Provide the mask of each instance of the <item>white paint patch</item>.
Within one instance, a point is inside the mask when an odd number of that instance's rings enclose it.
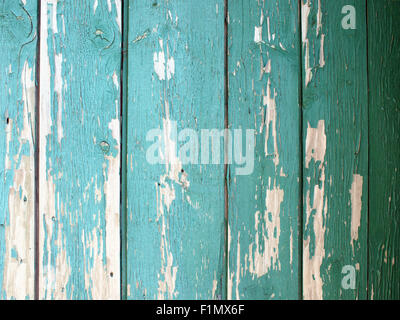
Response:
[[[309,41],[307,38],[305,48],[305,86],[307,87],[310,82],[312,79],[313,74],[312,73],[312,69],[310,65],[310,58],[309,45]]]
[[[161,80],[165,80],[165,72],[167,75],[167,79],[170,80],[175,73],[175,63],[174,59],[170,54],[169,49],[167,44],[167,62],[166,60],[164,52],[163,44],[163,40],[159,39],[159,46],[160,44],[161,51],[153,53],[153,57],[154,69],[160,81]]]
[[[157,209],[158,215],[162,215],[158,219],[158,221],[161,217],[161,243],[160,247],[162,264],[161,270],[158,276],[160,278],[162,275],[163,279],[158,279],[158,294],[157,298],[160,300],[168,299],[172,299],[176,298],[177,294],[175,291],[175,285],[178,268],[177,266],[173,266],[173,256],[171,251],[168,237],[167,232],[167,227],[168,229],[166,218],[164,214],[165,196],[164,191],[161,186],[158,189],[156,183],[157,193]],[[166,205],[168,212],[170,203],[168,199],[169,204]]]
[[[322,168],[326,150],[325,120],[319,120],[317,128],[312,128],[308,122],[306,141],[306,146],[305,165],[308,169],[311,159],[314,159],[315,162],[320,161],[320,168]]]
[[[269,74],[271,71],[271,59],[268,59],[267,64],[264,66],[262,55],[260,55],[260,70],[261,68],[260,75],[260,79],[261,81],[264,74]],[[240,66],[239,64],[238,68]]]
[[[54,33],[58,33],[57,16],[57,8],[58,0],[47,0],[47,3],[50,4],[51,4],[52,10],[52,22],[51,27]]]
[[[240,280],[240,275],[241,277],[240,270],[241,265],[240,260],[240,232],[238,233],[237,246],[237,250],[236,269],[236,300],[240,300],[239,288]]]
[[[65,23],[64,15],[61,15],[63,29],[63,33],[65,36],[66,32]]]
[[[119,80],[117,73],[114,70],[113,77],[112,75],[113,82],[117,90],[119,90],[119,85],[120,87]]]
[[[67,295],[67,290],[65,290],[71,274],[71,268],[68,261],[66,252],[64,248],[66,247],[66,240],[62,238],[62,234],[64,234],[63,229],[64,228],[63,224],[59,224],[58,227],[59,229],[57,233],[58,235],[56,240],[54,244],[58,249],[55,265],[55,268],[50,260],[47,266],[43,266],[43,274],[46,280],[45,285],[42,290],[47,289],[47,295],[45,299],[63,300],[70,299]],[[46,226],[52,229],[52,224],[54,224],[53,220],[47,221],[46,219]],[[51,236],[53,232],[49,232],[49,236]],[[49,240],[49,247],[51,240]]]
[[[21,133],[19,138],[22,142],[20,143],[29,142],[33,149],[33,133],[35,129],[34,125],[35,113],[35,84],[33,72],[32,68],[29,67],[28,62],[25,62],[21,77],[22,86],[23,102],[24,105],[23,110],[23,129]]]
[[[270,127],[272,129],[272,133],[274,148],[274,153],[273,151],[274,158],[274,163],[276,168],[279,163],[279,154],[278,149],[276,124],[277,120],[276,104],[275,100],[277,95],[275,88],[272,94],[271,87],[271,81],[272,80],[268,79],[267,88],[267,94],[263,96],[263,105],[266,106],[266,113],[265,124],[266,128],[265,139],[265,156],[269,156],[268,147],[268,143],[270,131]]]
[[[25,61],[21,76],[23,108],[23,117],[22,130],[16,130],[19,134],[17,138],[19,143],[18,153],[13,156],[15,166],[13,169],[10,157],[10,144],[12,137],[12,130],[13,126],[18,124],[12,119],[8,119],[8,123],[6,127],[6,148],[5,171],[13,170],[13,183],[8,192],[8,209],[9,211],[8,222],[5,227],[5,256],[3,278],[3,285],[5,293],[7,299],[20,299],[33,298],[34,292],[34,233],[32,227],[34,224],[34,148],[33,139],[35,112],[35,88],[33,68],[30,68],[28,62]],[[29,146],[29,155],[21,155],[22,149],[27,143]]]
[[[325,195],[325,160],[326,144],[325,125],[324,120],[319,120],[317,129],[313,128],[308,125],[306,141],[306,169],[313,158],[316,166],[319,161],[320,163],[318,169],[320,172],[320,181],[314,185],[313,195],[313,200],[311,204],[310,190],[307,190],[306,197],[306,229],[311,229],[314,235],[313,252],[311,246],[311,234],[303,242],[303,277],[304,299],[319,300],[323,299],[323,283],[321,275],[321,267],[325,254],[325,239],[327,210],[327,198]],[[313,218],[313,224],[310,225],[311,218]],[[313,217],[310,216],[314,213]],[[313,187],[310,185],[310,189]]]
[[[311,5],[310,0],[306,0],[306,2],[302,1],[301,5],[302,15],[302,40],[304,52],[305,78],[305,86],[307,86],[311,81],[313,77],[312,67],[310,61],[310,42],[307,36],[308,34],[308,23],[309,17],[311,10]],[[322,34],[322,15],[321,0],[318,0],[318,8],[316,18],[317,23],[316,30],[316,37],[320,36],[319,61],[319,67],[323,68],[325,66],[324,47],[325,34]],[[315,52],[318,48],[313,48]]]
[[[120,267],[119,263],[120,259],[119,255],[120,241],[120,206],[119,208],[120,182],[120,122],[118,118],[118,112],[116,112],[117,117],[110,122],[108,126],[112,133],[112,137],[116,142],[115,148],[117,152],[116,156],[108,155],[105,157],[108,162],[108,167],[107,172],[102,172],[105,178],[104,187],[104,195],[106,203],[105,217],[106,231],[105,235],[106,239],[106,265],[103,265],[102,259],[103,255],[99,253],[99,263],[104,271],[102,274],[98,274],[99,278],[91,277],[94,285],[92,293],[99,292],[95,299],[119,299],[120,295],[119,285],[120,281]],[[96,272],[94,265],[92,272]],[[113,274],[112,278],[109,274]]]
[[[293,230],[291,226],[290,229],[290,265],[293,265],[293,249],[294,245]]]
[[[31,156],[22,156],[19,168],[14,168],[14,181],[9,190],[8,200],[9,218],[9,223],[5,229],[5,237],[6,241],[5,246],[5,255],[3,281],[3,286],[7,299],[25,300],[27,296],[32,299],[34,295],[34,233],[32,227],[34,224],[34,157],[32,153]]]
[[[167,79],[170,80],[175,73],[175,62],[173,57],[169,57],[167,63]]]
[[[305,62],[304,61],[305,67],[305,85],[306,87],[311,80],[312,78],[312,69],[310,66],[310,54],[309,41],[307,37],[308,29],[308,20],[311,9],[311,7],[310,0],[308,0],[305,2],[302,1],[301,5],[302,21],[302,38],[303,48],[305,48],[305,58],[304,56]]]
[[[98,6],[98,0],[95,0],[93,6],[93,14],[95,14]]]
[[[95,179],[94,188],[95,188],[94,192],[95,198],[96,203],[100,203],[102,199],[103,194],[101,188],[100,186],[99,188],[98,182],[98,178],[96,174]]]
[[[321,4],[321,0],[318,0],[318,5],[317,18],[317,22],[316,35],[318,36],[320,32],[322,29],[322,13]]]
[[[51,174],[51,168],[47,171],[48,179],[44,180],[44,175],[40,175],[40,181],[46,180],[40,186],[40,196],[43,192],[46,196],[46,201],[40,201],[40,208],[43,213],[42,219],[45,225],[39,229],[40,235],[40,248],[46,248],[48,252],[52,252],[56,246],[57,250],[57,254],[54,267],[53,262],[49,259],[44,260],[44,250],[40,250],[40,260],[41,272],[39,273],[41,286],[40,287],[40,299],[46,299],[65,300],[70,298],[67,294],[66,288],[71,272],[71,268],[68,261],[66,251],[66,238],[61,236],[65,234],[63,230],[65,226],[61,223],[58,224],[57,238],[55,240],[53,232],[54,220],[56,216],[56,209],[62,215],[67,214],[65,205],[60,201],[59,194],[55,194],[55,187],[54,178]]]
[[[56,281],[56,270],[52,265],[50,259],[46,259],[47,264],[44,263],[44,248],[46,248],[47,252],[52,252],[51,244],[51,240],[53,237],[53,224],[52,217],[55,217],[55,207],[56,209],[55,200],[55,185],[49,169],[47,173],[49,176],[46,181],[44,173],[39,176],[40,186],[39,192],[40,197],[45,197],[46,201],[39,201],[40,212],[43,213],[42,221],[44,220],[43,227],[39,228],[40,244],[40,263],[41,267],[39,275],[41,284],[40,291],[40,299],[51,299],[51,295],[55,293]],[[60,270],[62,272],[69,266],[67,265],[63,265]],[[66,281],[59,281],[59,286],[66,284]],[[69,272],[64,275],[67,276]],[[62,225],[60,229],[62,230]]]
[[[325,66],[324,48],[324,44],[325,34],[321,34],[320,45],[320,51],[319,64],[321,68]]]
[[[173,299],[177,297],[178,293],[175,289],[176,275],[178,271],[178,267],[174,265],[174,259],[171,250],[167,230],[169,227],[167,213],[169,213],[171,204],[175,199],[175,191],[174,184],[182,186],[182,194],[189,188],[190,184],[187,178],[187,173],[182,170],[182,163],[177,156],[177,146],[172,136],[173,126],[174,122],[170,120],[170,112],[168,100],[164,100],[165,117],[163,120],[163,138],[164,146],[163,150],[159,150],[161,156],[165,162],[166,173],[160,177],[159,183],[156,183],[157,199],[157,221],[161,221],[161,242],[160,246],[161,258],[161,269],[158,275],[158,299]],[[154,64],[156,72],[160,80],[165,80],[165,63],[164,52],[162,51],[155,55]],[[175,67],[173,58],[169,58],[167,65],[167,77],[169,80],[174,71]],[[162,40],[160,40],[160,47],[163,48]]]
[[[121,0],[115,0],[116,12],[117,16],[116,17],[116,21],[119,27],[120,32],[122,32],[122,11]]]
[[[12,139],[12,133],[13,123],[13,119],[8,119],[8,124],[7,124],[5,129],[6,137],[6,146],[5,165],[5,173],[6,175],[7,171],[11,170],[10,150],[10,143]]]
[[[106,227],[104,235],[102,230],[97,225],[87,236],[82,230],[82,239],[83,247],[89,251],[90,256],[84,258],[85,264],[85,288],[89,295],[95,300],[102,300],[107,299],[112,300],[116,300],[120,298],[120,292],[119,288],[120,280],[119,250],[120,246],[119,227],[119,199],[120,181],[119,172],[120,150],[120,124],[118,119],[113,119],[109,124],[113,139],[117,142],[115,147],[118,154],[114,157],[111,155],[105,157],[109,164],[103,166],[104,184],[104,193],[106,205],[105,220]],[[86,265],[86,261],[90,261],[90,265]],[[107,257],[104,263],[104,255]],[[105,237],[105,248],[103,238]]]
[[[303,253],[304,275],[303,281],[304,293],[304,299],[309,300],[323,300],[323,283],[320,272],[322,263],[325,256],[325,249],[324,244],[326,228],[326,224],[325,224],[327,212],[327,200],[324,195],[325,189],[325,182],[324,169],[323,167],[321,180],[323,184],[321,188],[317,185],[314,186],[314,193],[313,204],[310,203],[310,191],[307,191],[306,200],[307,228],[309,228],[309,223],[311,216],[311,212],[315,212],[313,219],[313,223],[312,227],[314,235],[314,251],[312,257],[310,253],[311,249],[310,246],[311,238],[309,235],[303,243]]]
[[[353,180],[352,185],[350,190],[351,204],[351,210],[352,214],[351,223],[351,244],[353,248],[354,253],[354,242],[358,240],[358,236],[361,220],[362,198],[363,177],[358,174],[353,174]]]
[[[160,81],[161,80],[165,80],[165,58],[164,53],[165,52],[161,51],[157,53],[155,52],[153,56],[154,69]]]
[[[40,52],[40,72],[41,76],[40,97],[40,123],[41,137],[40,146],[41,150],[45,150],[46,142],[46,138],[51,132],[52,123],[51,114],[51,74],[50,61],[48,49],[48,25],[42,22],[40,33],[41,31]],[[57,1],[48,0],[42,2],[41,21],[48,21],[48,17],[47,15],[49,10],[48,6],[51,4],[57,3]],[[45,164],[46,162],[45,153],[41,153],[41,159],[40,163]]]
[[[263,42],[262,39],[262,26],[255,26],[254,38],[254,42],[258,44],[258,43],[262,43]]]
[[[39,166],[42,173],[39,176],[39,210],[41,214],[41,221],[44,221],[44,226],[39,228],[40,246],[40,263],[41,268],[39,275],[41,285],[40,288],[40,299],[50,299],[53,294],[57,296],[56,287],[56,271],[51,264],[50,259],[46,259],[47,263],[44,263],[44,247],[48,252],[52,252],[51,243],[53,227],[53,223],[52,218],[55,217],[55,187],[51,173],[51,169],[47,167],[46,152],[40,152],[39,157]],[[51,114],[52,107],[51,104],[51,80],[52,82],[48,42],[48,31],[52,29],[52,25],[46,23],[42,23],[40,29],[41,36],[40,47],[40,72],[41,76],[40,97],[40,139],[39,137],[40,150],[46,150],[47,136],[51,134],[52,123]],[[42,1],[41,21],[48,21],[48,14],[51,6],[57,5],[57,1],[50,0],[46,1]],[[69,273],[65,272],[69,268],[68,264],[60,265],[60,272],[64,272],[64,278],[57,281],[59,287],[62,287],[67,281]],[[63,226],[60,226],[61,231]]]
[[[254,243],[250,244],[249,249],[249,272],[258,277],[260,277],[268,273],[269,270],[280,270],[279,253],[280,223],[280,207],[284,197],[284,191],[278,187],[274,187],[266,191],[266,209],[263,216],[258,210],[255,215],[255,230],[256,234]]]
[[[104,246],[102,230],[101,229],[98,237],[97,227],[92,229],[92,231],[85,235],[85,230],[82,230],[82,240],[81,238],[82,245],[85,249],[83,259],[84,263],[85,281],[85,290],[90,297],[94,300],[106,299],[109,295],[108,290],[108,275],[103,262]],[[88,256],[85,254],[88,250]]]
[[[215,300],[216,300],[216,292],[218,284],[218,282],[216,278],[216,272],[214,272],[214,277],[212,285],[212,299]]]
[[[62,61],[63,57],[62,54],[55,54],[54,57],[55,72],[54,73],[54,90],[57,96],[57,103],[58,107],[57,116],[57,139],[59,144],[61,145],[61,141],[64,136],[63,131],[62,123],[63,101],[63,95],[62,88],[63,84],[62,77]]]

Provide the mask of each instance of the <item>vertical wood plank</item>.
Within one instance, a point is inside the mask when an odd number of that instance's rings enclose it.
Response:
[[[41,12],[40,111],[40,241],[39,283],[41,299],[118,299],[120,294],[119,229],[120,177],[120,99],[121,27],[121,1],[67,1],[47,0],[42,2]]]
[[[224,129],[224,5],[222,0],[179,1],[155,0],[151,1],[131,1],[129,9],[128,96],[128,177],[127,186],[128,207],[127,290],[129,299],[216,299],[224,297],[223,279],[224,275],[224,165],[201,164],[201,150],[196,156],[196,141],[200,143],[200,129]],[[187,151],[195,163],[183,159],[187,154],[179,150],[185,146],[194,146],[195,151]],[[160,157],[162,164],[155,164],[149,161],[153,154]],[[196,136],[191,139],[183,134],[190,132],[184,129],[193,129]],[[224,155],[222,147],[219,154]]]
[[[122,72],[121,105],[122,106],[121,115],[122,120],[121,123],[122,127],[121,144],[121,185],[120,230],[121,251],[120,254],[121,259],[120,263],[121,277],[121,300],[127,300],[127,249],[128,245],[127,240],[127,179],[127,175],[128,133],[128,77],[129,79],[128,70],[128,59],[129,37],[129,1],[122,1],[122,36],[123,34],[122,43],[122,49],[121,62]]]
[[[380,1],[368,1],[368,20],[369,88],[370,92],[369,107],[370,178],[369,205],[369,299],[400,299],[400,270],[398,266],[400,262],[400,131],[400,77],[398,71],[398,66],[400,62],[400,26],[398,21],[400,14],[400,2],[391,0],[384,0]]]
[[[237,175],[237,169],[243,166],[234,162],[230,167],[228,179],[229,189],[229,217],[228,254],[229,258],[228,283],[228,299],[297,299],[299,295],[299,243],[298,234],[300,195],[300,119],[299,92],[300,79],[299,46],[300,36],[297,1],[269,1],[245,0],[239,1],[229,0],[229,39],[229,125],[231,129],[254,129],[256,134],[254,154],[254,170],[248,175]],[[235,141],[234,146],[239,147]]]
[[[35,136],[35,96],[37,20],[37,4],[35,0],[20,1],[9,0],[0,2],[0,51],[1,55],[0,64],[0,159],[0,299],[34,299],[34,208],[35,198],[34,173],[35,157],[34,152]]]
[[[302,0],[303,92],[303,106],[304,196],[303,275],[303,295],[305,299],[366,299],[367,241],[368,130],[367,95],[365,1],[357,0]],[[348,13],[342,14],[343,6],[350,5],[355,8],[356,29],[343,29],[342,21]],[[342,285],[343,280],[351,284],[350,279],[343,279],[355,270],[356,281],[354,289]]]

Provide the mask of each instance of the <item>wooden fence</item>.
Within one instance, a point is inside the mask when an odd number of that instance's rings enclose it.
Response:
[[[400,299],[400,65],[400,1],[393,0],[1,0],[0,11],[0,299]]]

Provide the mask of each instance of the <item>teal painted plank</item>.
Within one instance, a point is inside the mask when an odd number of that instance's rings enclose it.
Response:
[[[40,85],[40,205],[40,239],[39,286],[41,299],[118,299],[120,295],[120,268],[119,253],[120,247],[119,210],[120,188],[120,121],[121,1],[64,1],[49,0],[41,2]]]
[[[308,299],[366,299],[367,238],[368,132],[366,46],[366,14],[365,1],[357,0],[339,0],[335,1],[321,0],[302,0],[303,93],[303,138],[304,162],[303,199],[304,203],[303,264],[303,298]],[[342,15],[343,7],[349,5],[355,7],[356,29],[347,29],[351,24],[346,7]],[[353,273],[355,277],[353,283],[351,277]]]
[[[122,11],[123,15],[122,28],[123,29],[122,66],[123,73],[121,74],[122,80],[122,112],[121,116],[122,118],[121,155],[121,209],[120,207],[121,215],[120,219],[121,239],[120,237],[121,245],[120,260],[121,266],[121,300],[127,300],[127,245],[128,247],[127,238],[127,163],[128,143],[127,145],[128,136],[127,132],[128,126],[128,116],[127,118],[128,110],[127,106],[128,104],[128,96],[127,92],[128,82],[128,53],[129,31],[129,1],[122,1],[123,6]]]
[[[127,294],[129,299],[215,299],[224,298],[224,164],[201,164],[200,154],[196,157],[196,137],[192,137],[194,151],[180,152],[181,148],[188,145],[189,137],[181,136],[190,132],[183,129],[193,129],[194,135],[201,135],[200,129],[224,129],[224,8],[222,0],[188,1],[156,1],[131,1],[129,6],[128,95],[128,154],[127,199],[128,203],[127,266]],[[223,155],[222,147],[212,155]],[[179,142],[175,140],[177,134],[181,135]],[[190,162],[185,156],[193,156]],[[154,145],[159,140],[161,145]]]
[[[400,270],[398,266],[400,262],[400,125],[400,77],[398,71],[398,66],[400,62],[400,27],[399,23],[400,9],[400,2],[392,0],[384,0],[380,1],[368,1],[368,20],[369,88],[370,92],[369,111],[370,174],[369,209],[369,295],[369,299],[400,299]]]
[[[22,1],[9,0],[0,2],[0,122],[0,227],[0,299],[34,299],[34,209],[35,197],[34,174],[35,159],[34,155],[35,109],[36,46],[37,32],[37,2],[32,0]]]
[[[228,299],[297,299],[299,295],[299,232],[298,228],[300,213],[300,119],[299,92],[300,79],[299,46],[300,37],[297,1],[230,1],[228,6],[229,14],[228,40],[229,44],[229,125],[231,129],[253,129],[255,133],[255,148],[251,152],[254,157],[254,170],[248,174],[241,175],[237,170],[243,166],[234,162],[230,166],[228,179],[229,191],[229,242]],[[235,148],[239,147],[235,141]]]

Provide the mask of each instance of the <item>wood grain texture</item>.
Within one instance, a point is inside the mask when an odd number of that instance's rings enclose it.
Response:
[[[33,0],[22,1],[7,0],[0,3],[0,141],[0,291],[0,299],[33,299],[34,293],[34,205],[35,201],[34,170],[35,160],[34,156],[35,108],[36,47],[37,31],[37,3]]]
[[[400,2],[396,0],[154,0],[150,1],[94,0],[2,0],[0,10],[0,299],[34,299],[36,274],[41,299],[400,299],[400,170],[400,77],[396,69],[400,61]],[[350,270],[355,269],[355,288],[345,288]],[[342,27],[350,22],[351,6],[355,11],[354,29]],[[251,132],[255,132],[254,167],[252,161]],[[35,227],[40,241],[35,248]],[[206,144],[210,153],[205,164]]]
[[[185,163],[180,148],[187,144],[189,137],[183,137],[177,142],[175,138],[185,129],[194,129],[200,138],[200,129],[224,129],[224,8],[222,0],[156,1],[131,1],[129,9],[128,90],[128,165],[127,188],[128,193],[127,258],[127,299],[217,299],[224,298],[224,165],[200,165],[200,152],[197,163]],[[147,152],[162,157],[163,164],[152,164],[146,156]],[[155,137],[147,136],[151,129],[160,129]],[[161,142],[153,152],[149,149],[157,140]],[[224,155],[222,149],[216,155]],[[194,157],[196,152],[188,153]]]
[[[229,48],[228,52],[229,66],[229,125],[231,129],[254,129],[256,134],[254,155],[255,159],[253,172],[248,175],[237,175],[237,169],[243,166],[235,163],[230,166],[228,178],[229,192],[228,299],[297,299],[299,295],[299,251],[298,228],[300,213],[300,119],[299,92],[300,79],[299,46],[300,34],[298,19],[298,1],[238,1],[230,0],[228,5],[229,17],[228,34]]]
[[[120,178],[120,100],[121,26],[121,1],[67,1],[47,0],[42,2],[41,12],[40,103],[40,238],[39,284],[41,299],[118,299],[120,294],[120,266],[119,262],[120,238],[119,220]]]
[[[308,299],[366,299],[367,236],[368,134],[366,47],[365,1],[353,0],[339,0],[335,1],[321,0],[302,0],[303,85],[303,127],[304,173],[303,188],[304,192],[303,279],[303,298]],[[342,19],[346,16],[341,12],[344,5],[353,5],[356,11],[356,29],[342,29]],[[341,270],[347,265],[355,268],[356,282],[355,289],[346,289],[341,285],[344,275]]]
[[[384,0],[380,1],[368,1],[368,44],[369,88],[370,92],[369,107],[369,133],[370,155],[369,173],[370,177],[369,204],[369,299],[400,299],[400,271],[399,267],[400,259],[400,131],[400,76],[398,72],[398,66],[400,62],[400,27],[399,23],[400,9],[400,2],[392,0]]]

